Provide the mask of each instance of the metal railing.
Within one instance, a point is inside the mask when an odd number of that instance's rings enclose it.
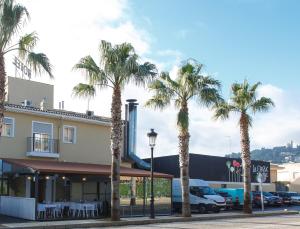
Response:
[[[58,139],[41,138],[37,137],[28,137],[27,140],[27,152],[29,152],[54,153],[58,154]]]

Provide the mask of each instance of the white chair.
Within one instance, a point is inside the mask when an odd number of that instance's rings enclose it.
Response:
[[[38,204],[37,207],[37,214],[39,219],[43,218],[42,217],[41,216],[43,213],[43,217],[44,219],[46,216],[46,208],[44,204]]]
[[[69,204],[69,210],[68,215],[70,216],[71,214],[74,218],[76,215],[77,208],[76,203],[72,202]]]
[[[89,216],[95,217],[95,212],[97,207],[95,206],[97,205],[90,203],[92,204],[85,204],[85,215],[88,219]]]
[[[55,218],[60,217],[64,216],[63,215],[63,208],[62,204],[56,203],[56,207],[54,209],[54,216]]]
[[[79,217],[83,216],[81,217],[85,217],[86,212],[85,209],[84,205],[80,203],[76,203],[76,207],[77,215]]]

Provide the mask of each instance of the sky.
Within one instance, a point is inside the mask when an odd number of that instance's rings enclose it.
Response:
[[[154,62],[160,71],[169,71],[174,78],[178,67],[184,59],[193,58],[205,65],[203,73],[211,75],[222,82],[222,94],[228,100],[230,85],[235,82],[241,82],[246,78],[251,84],[259,81],[263,84],[259,90],[259,95],[271,97],[277,106],[268,113],[255,115],[253,126],[250,131],[252,149],[282,145],[292,140],[296,143],[300,143],[300,103],[299,98],[300,76],[300,13],[300,1],[284,0],[214,0],[153,0],[149,1],[137,0],[20,0],[19,2],[27,7],[31,17],[24,29],[24,33],[36,31],[40,39],[36,50],[47,54],[53,66],[55,79],[50,81],[46,75],[37,76],[32,80],[55,84],[55,107],[58,108],[59,101],[65,101],[65,109],[84,113],[87,109],[87,101],[72,97],[72,88],[80,82],[86,82],[82,73],[73,71],[72,67],[84,56],[91,55],[99,61],[98,45],[102,39],[117,44],[130,41],[140,56],[140,60]],[[176,120],[176,110],[171,106],[161,112],[144,107],[145,102],[152,96],[146,88],[139,88],[129,84],[122,93],[122,101],[134,98],[138,100],[138,125],[137,154],[142,157],[149,157],[147,133],[153,127],[158,134],[157,143],[154,156],[178,154],[178,147]],[[229,152],[240,152],[238,118],[235,114],[227,121],[213,121],[211,110],[199,106],[192,101],[190,105],[190,152],[195,153],[221,156]],[[96,115],[110,117],[111,89],[97,91],[97,96],[90,102],[90,110],[94,110]],[[14,75],[12,60],[14,54],[6,55],[6,68],[9,75]]]

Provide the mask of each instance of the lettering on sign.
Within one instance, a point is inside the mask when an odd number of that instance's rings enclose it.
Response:
[[[253,173],[268,173],[269,169],[269,167],[264,165],[253,165],[252,167]]]
[[[31,70],[23,63],[16,57],[14,57],[14,59],[13,63],[15,66],[15,75],[17,78],[18,74],[22,78],[29,77],[27,78],[31,79]]]

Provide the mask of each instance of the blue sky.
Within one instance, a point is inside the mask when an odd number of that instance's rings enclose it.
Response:
[[[91,55],[99,61],[98,44],[103,39],[118,44],[124,42],[131,42],[142,60],[148,60],[156,64],[160,71],[167,70],[174,76],[181,61],[187,58],[194,58],[205,65],[204,72],[212,75],[222,82],[224,96],[228,97],[230,84],[247,78],[251,83],[259,81],[263,83],[258,94],[273,98],[276,106],[270,113],[255,115],[253,127],[250,131],[252,149],[277,145],[284,145],[292,139],[296,144],[300,143],[300,98],[299,94],[300,58],[300,25],[300,1],[258,0],[156,0],[63,0],[20,0],[28,9],[32,18],[25,32],[37,31],[40,38],[37,49],[48,55],[54,67],[55,80],[50,80],[45,76],[34,80],[55,84],[55,105],[57,109],[59,101],[65,100],[65,109],[85,113],[88,101],[72,97],[72,88],[80,82],[85,82],[82,74],[71,70],[82,56]],[[230,150],[238,152],[240,148],[239,128],[237,124],[238,116],[233,116],[226,122],[212,120],[212,111],[190,102],[190,152],[215,155],[223,155]],[[152,95],[145,89],[129,85],[123,92],[122,99],[124,104],[126,99],[133,98],[138,99],[138,154],[143,157],[149,157],[148,139],[146,135],[151,127],[159,133],[156,150],[156,155],[166,155],[178,153],[176,118],[177,111],[172,106],[161,112],[143,107],[144,102]],[[90,108],[97,115],[110,117],[111,89],[98,91],[96,98],[91,101]],[[7,71],[9,75],[15,75],[11,56],[6,56]]]
[[[155,59],[159,58],[156,54],[157,50],[170,49],[180,51],[186,57],[193,57],[205,64],[207,72],[214,73],[224,84],[224,93],[233,81],[242,81],[245,77],[252,81],[260,81],[266,84],[272,84],[290,90],[298,90],[300,71],[299,65],[300,41],[300,28],[299,24],[300,18],[300,1],[231,0],[221,1],[190,0],[186,1],[176,0],[158,0],[146,1],[138,0],[130,2],[133,16],[136,20],[137,25],[145,29],[154,37],[150,56]]]

